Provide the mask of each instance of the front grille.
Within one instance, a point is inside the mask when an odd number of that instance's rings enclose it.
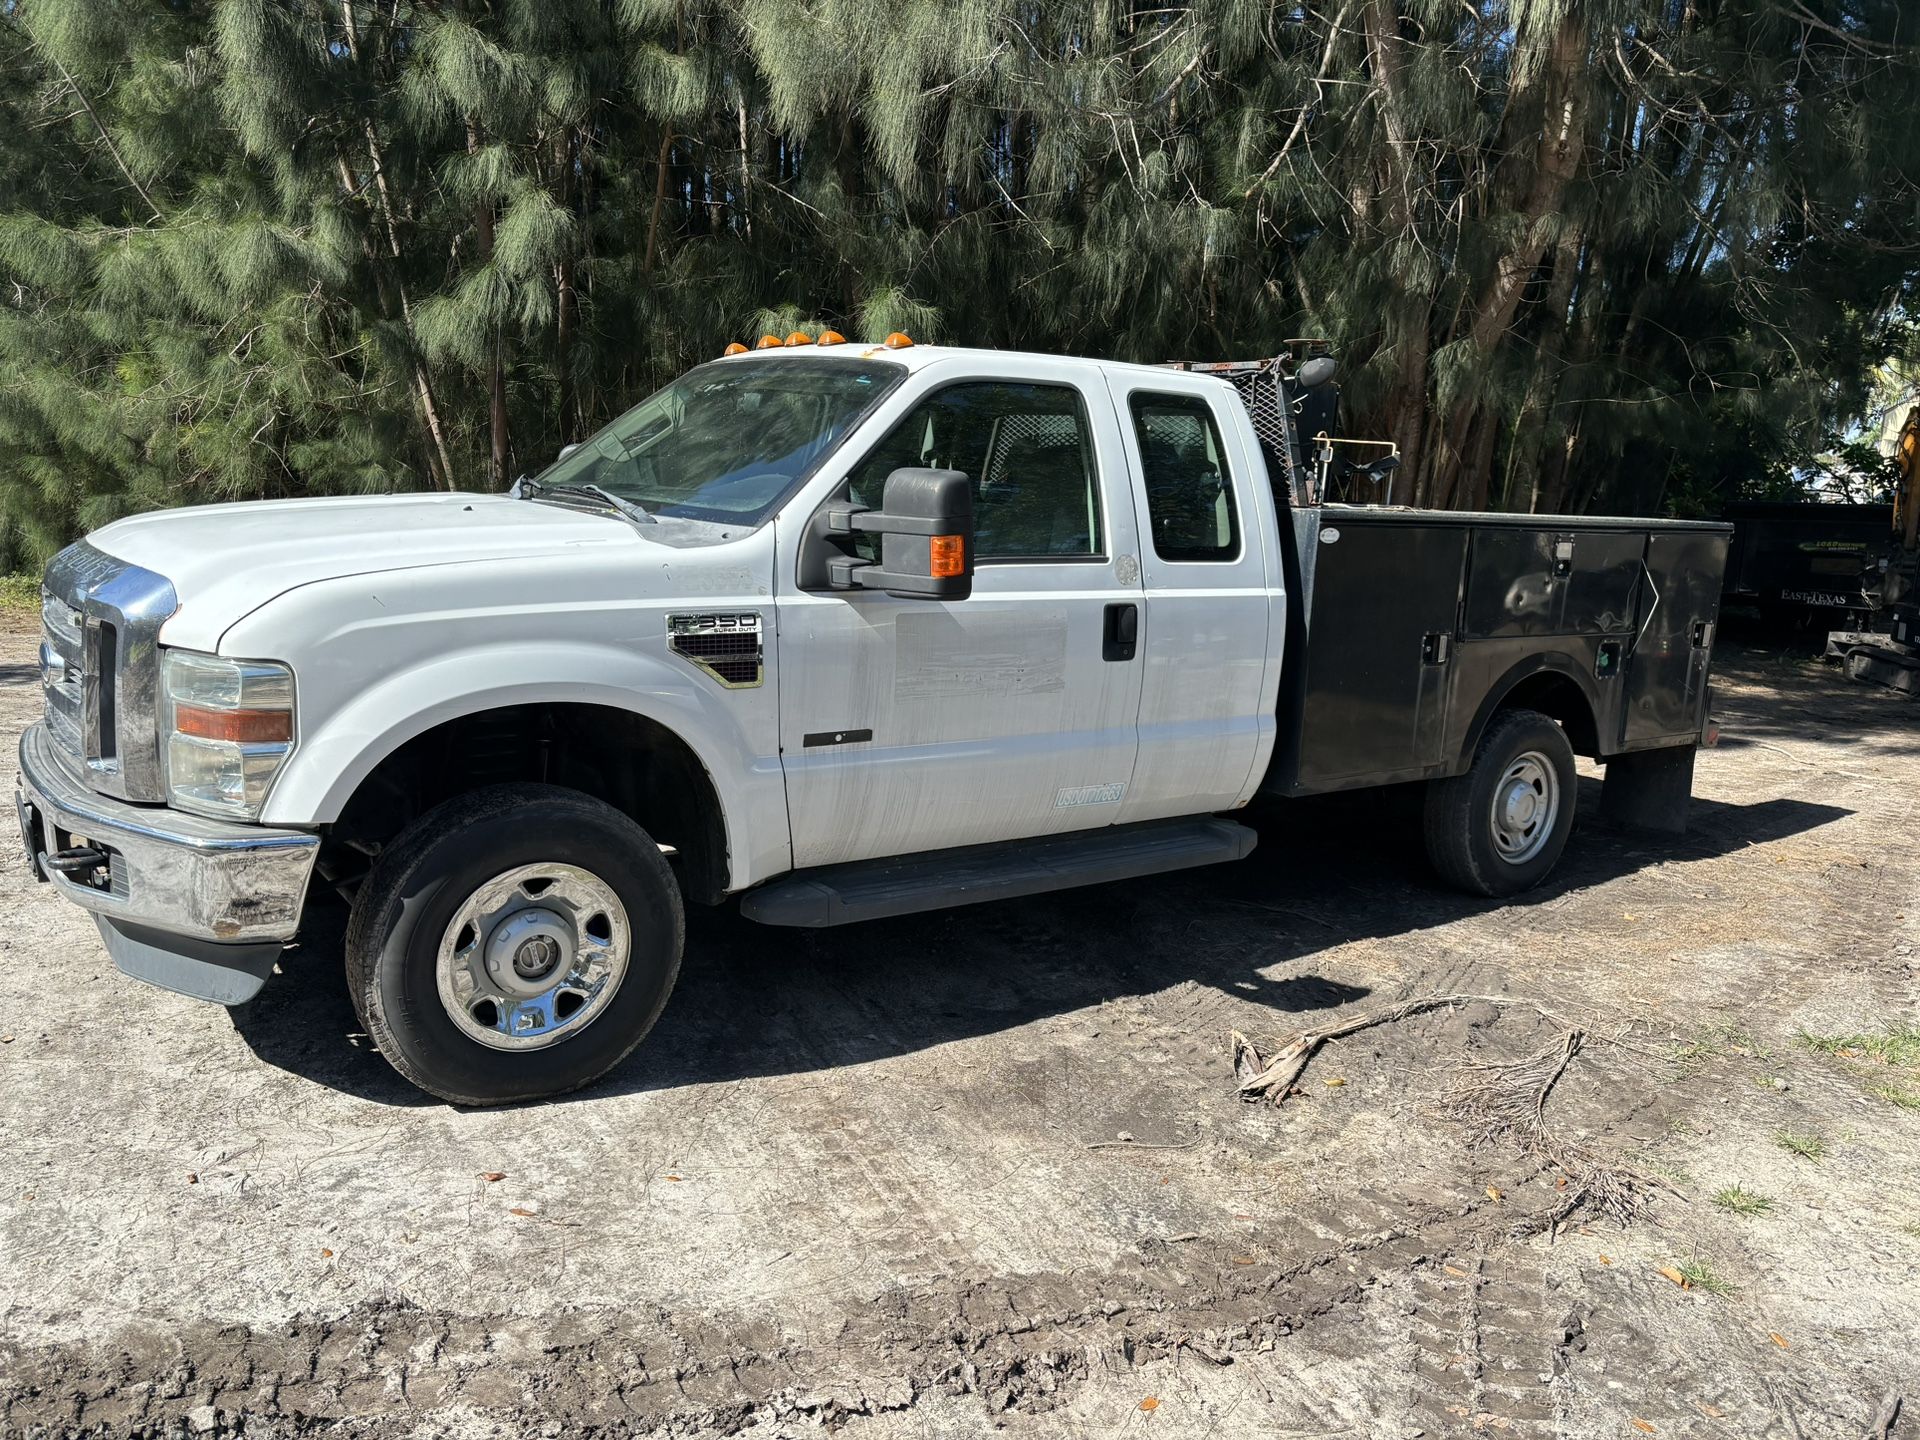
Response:
[[[96,791],[133,801],[159,801],[165,798],[157,735],[158,639],[161,626],[178,606],[172,586],[163,576],[105,554],[83,541],[62,550],[47,569],[43,588],[41,664],[44,713],[48,735],[66,768]]]
[[[668,621],[670,648],[715,677],[729,688],[751,688],[763,683],[762,618],[756,613],[732,614],[672,615]]]
[[[48,732],[63,759],[69,760],[76,774],[81,772],[82,742],[84,643],[81,614],[56,596],[43,593],[40,661],[45,716]]]

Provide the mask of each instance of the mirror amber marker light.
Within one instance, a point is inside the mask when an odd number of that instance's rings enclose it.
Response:
[[[958,577],[965,573],[965,541],[962,535],[940,535],[930,537],[930,575],[934,578]]]

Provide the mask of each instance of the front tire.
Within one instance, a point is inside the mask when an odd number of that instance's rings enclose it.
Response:
[[[1516,708],[1494,716],[1466,774],[1429,783],[1425,806],[1425,842],[1430,861],[1443,880],[1469,893],[1490,897],[1510,896],[1539,884],[1558,862],[1574,819],[1577,779],[1572,747],[1560,726],[1541,712]]]
[[[346,939],[347,981],[357,1013],[382,1055],[412,1084],[455,1104],[485,1106],[536,1100],[573,1091],[601,1077],[629,1054],[656,1022],[677,978],[684,942],[684,913],[678,888],[656,844],[628,817],[585,794],[543,784],[491,786],[450,800],[414,821],[376,861],[357,896]]]

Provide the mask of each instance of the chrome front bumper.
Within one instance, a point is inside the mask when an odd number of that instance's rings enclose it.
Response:
[[[220,1003],[237,1004],[258,991],[280,950],[297,930],[320,841],[316,834],[210,820],[166,808],[125,803],[88,789],[63,766],[42,724],[36,723],[20,739],[16,804],[30,863],[39,879],[49,880],[69,899],[94,914],[117,965],[140,978]],[[105,853],[105,863],[86,873],[66,874],[48,868],[47,858],[57,852],[81,848]]]

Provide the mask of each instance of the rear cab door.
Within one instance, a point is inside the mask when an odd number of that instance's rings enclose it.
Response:
[[[1286,598],[1272,490],[1245,408],[1229,383],[1206,375],[1114,365],[1105,371],[1127,458],[1140,530],[1138,560],[1145,595],[1138,756],[1121,820],[1131,822],[1233,809],[1252,798],[1272,754]]]
[[[1133,774],[1142,667],[1135,645],[1115,644],[1126,611],[1137,626],[1142,595],[1128,455],[1100,369],[1090,362],[1027,356],[941,358],[924,363],[866,424],[806,495],[783,514],[776,592],[781,669],[781,744],[796,868],[1011,840],[1111,824],[1120,816]],[[797,560],[813,510],[843,495],[877,507],[888,472],[921,465],[964,471],[974,484],[976,534],[973,594],[961,602],[896,598],[881,592],[801,589]]]

